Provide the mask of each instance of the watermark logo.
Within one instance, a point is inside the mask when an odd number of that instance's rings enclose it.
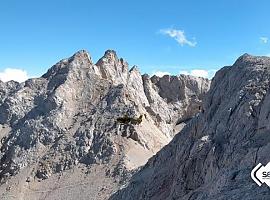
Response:
[[[270,188],[270,162],[265,166],[264,166],[260,163],[252,170],[251,174],[251,178],[260,186],[264,183],[268,185]]]

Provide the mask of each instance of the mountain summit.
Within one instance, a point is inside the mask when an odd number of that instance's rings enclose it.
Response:
[[[52,66],[42,77],[28,80],[21,84],[14,82],[0,83],[0,138],[1,142],[0,165],[0,196],[4,199],[17,198],[30,200],[35,199],[90,199],[108,199],[111,194],[129,180],[130,175],[163,147],[170,142],[174,135],[200,111],[203,99],[210,86],[210,80],[182,75],[178,76],[150,77],[146,75],[141,75],[137,67],[128,70],[128,63],[117,56],[115,51],[107,50],[103,56],[95,65],[87,51],[82,50]]]

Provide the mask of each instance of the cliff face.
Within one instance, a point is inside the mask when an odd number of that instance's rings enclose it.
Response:
[[[269,116],[270,110],[270,58],[266,57],[255,57],[245,54],[236,61],[233,66],[223,68],[217,72],[212,82],[210,90],[207,95],[203,104],[203,110],[199,115],[192,119],[188,125],[166,146],[152,158],[148,162],[140,171],[133,176],[131,181],[128,186],[114,195],[111,199],[141,199],[148,200],[181,199],[211,199],[215,200],[238,199],[270,199],[269,189],[265,186],[260,187],[251,179],[250,174],[253,168],[259,163],[266,165],[269,161],[270,143],[269,130],[270,132],[270,120]]]
[[[201,101],[208,90],[210,85],[210,83],[207,79],[183,75],[177,76],[172,76],[166,75],[160,78],[161,77],[154,76],[150,78],[147,74],[143,76],[144,86],[144,90],[149,103],[149,107],[145,107],[149,113],[155,120],[159,125],[160,129],[167,135],[171,136],[180,131],[183,127],[193,116],[201,111]],[[175,127],[172,129],[172,125]]]
[[[61,199],[89,198],[89,194],[94,199],[105,199],[128,179],[130,172],[145,164],[147,160],[171,140],[177,130],[181,129],[189,119],[199,112],[202,98],[209,88],[210,82],[206,79],[187,76],[167,76],[160,78],[156,77],[142,76],[136,66],[129,70],[127,62],[117,56],[114,50],[107,50],[104,55],[95,65],[87,52],[83,50],[78,52],[68,59],[62,60],[51,68],[42,77],[28,80],[20,84],[13,82],[4,83],[0,82],[0,136],[1,141],[0,166],[0,177],[1,181],[0,192],[1,197],[6,198],[37,199]]]

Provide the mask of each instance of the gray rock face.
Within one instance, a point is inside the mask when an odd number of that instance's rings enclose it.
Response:
[[[102,58],[96,64],[99,68],[102,78],[111,80],[112,81],[115,83],[125,83],[127,82],[128,72],[128,63],[121,58],[119,60],[118,58],[115,51],[113,50],[107,50]]]
[[[77,198],[84,199],[81,195],[89,198],[90,193],[94,199],[105,199],[122,184],[123,179],[127,180],[130,172],[145,164],[147,160],[171,140],[177,129],[198,112],[203,97],[210,85],[210,80],[188,76],[167,76],[162,78],[142,76],[136,66],[129,70],[127,62],[117,57],[115,51],[107,50],[104,55],[95,65],[87,52],[83,50],[78,52],[68,59],[62,60],[51,68],[42,77],[29,80],[21,84],[13,82],[4,83],[0,81],[0,135],[1,139],[0,166],[0,177],[1,181],[0,194],[4,198],[19,195],[26,199],[73,199]],[[119,123],[120,119],[135,121],[137,123]],[[62,191],[66,188],[71,188],[75,191],[71,194]],[[88,191],[84,191],[83,181],[87,182]],[[96,181],[98,176],[102,184]],[[70,184],[71,180],[79,182]],[[46,196],[50,193],[50,198]]]
[[[172,76],[166,75],[161,78],[154,76],[150,78],[147,74],[143,76],[144,84],[144,88],[149,104],[146,108],[162,131],[168,135],[168,136],[172,136],[182,128],[184,124],[192,118],[195,114],[200,112],[201,108],[201,99],[209,89],[210,83],[207,79],[183,75],[177,76]],[[177,126],[172,129],[172,124]]]
[[[210,90],[205,99],[202,112],[194,118],[191,121],[171,142],[153,157],[148,162],[140,171],[133,176],[128,186],[114,195],[111,199],[142,199],[147,200],[196,199],[200,200],[207,199],[212,200],[243,199],[247,200],[260,199],[270,199],[269,187],[265,185],[260,187],[251,179],[250,174],[253,168],[259,163],[266,165],[269,161],[270,143],[269,130],[270,132],[270,120],[269,116],[270,110],[270,58],[266,57],[255,57],[245,54],[236,61],[233,66],[223,68],[217,72],[212,82]],[[173,99],[177,97],[169,96]]]
[[[20,89],[20,84],[14,81],[10,81],[5,83],[0,80],[0,102],[3,103],[6,98],[7,97],[12,93],[13,93]]]

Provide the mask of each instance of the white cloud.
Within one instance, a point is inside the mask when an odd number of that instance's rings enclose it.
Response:
[[[269,39],[267,38],[269,37],[260,37],[260,41],[265,44],[267,44]]]
[[[217,71],[218,70],[212,69],[207,70],[203,69],[193,69],[189,70],[183,70],[179,71],[179,74],[190,75],[198,77],[209,78],[207,79],[212,79]],[[165,75],[172,75],[174,74],[166,71],[153,71],[151,74],[151,76],[155,75],[161,77],[163,77]]]
[[[208,76],[209,75],[207,70],[193,69],[195,70],[191,70],[191,75],[200,77],[204,77],[207,78]]]
[[[24,70],[12,68],[8,68],[4,69],[4,70],[0,72],[0,79],[1,81],[6,82],[12,80],[19,82],[22,82],[28,79],[29,78],[27,72]]]
[[[178,73],[182,74],[196,76],[198,77],[211,78],[213,77],[217,70],[212,70],[214,69],[209,70],[199,69],[194,69],[192,70],[183,70]]]
[[[191,41],[187,39],[183,30],[179,30],[170,28],[166,29],[161,29],[160,32],[161,34],[168,35],[170,37],[175,39],[181,46],[186,45],[191,46],[189,47],[194,47],[198,44],[197,43],[193,38],[193,41]]]
[[[159,77],[163,77],[165,75],[171,75],[171,73],[164,71],[154,71],[153,73],[152,71],[152,76],[155,75]]]
[[[179,72],[179,74],[190,75],[190,72],[186,71],[187,70],[183,70]]]

